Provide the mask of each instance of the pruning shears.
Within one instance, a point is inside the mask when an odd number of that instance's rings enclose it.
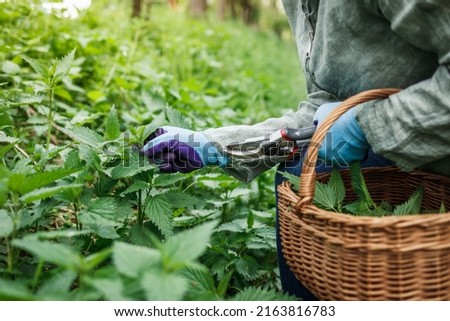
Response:
[[[225,154],[233,159],[246,160],[251,161],[259,159],[275,157],[290,157],[295,153],[308,145],[316,129],[316,126],[311,126],[299,129],[293,128],[283,128],[271,133],[261,136],[247,139],[241,142],[233,143],[226,146],[223,151]]]

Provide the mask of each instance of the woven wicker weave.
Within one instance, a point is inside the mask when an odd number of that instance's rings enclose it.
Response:
[[[317,147],[324,137],[329,128],[339,116],[354,105],[372,99],[381,99],[397,92],[396,88],[367,91],[354,96],[342,103],[318,129],[313,138],[303,165],[299,195],[293,192],[289,183],[285,182],[278,186],[278,203],[282,251],[289,267],[300,281],[321,300],[450,300],[450,213],[379,217],[356,216],[326,211],[315,206],[312,202],[316,180],[327,181],[329,174],[316,175]],[[379,202],[385,200],[392,204],[398,204],[406,201],[421,184],[424,188],[422,207],[427,209],[437,211],[443,201],[447,209],[450,208],[450,178],[418,171],[406,173],[395,167],[362,169],[369,190],[374,201]],[[346,202],[357,198],[352,190],[348,171],[342,170],[342,174],[346,188]]]

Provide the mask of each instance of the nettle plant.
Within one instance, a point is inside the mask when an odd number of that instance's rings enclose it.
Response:
[[[328,181],[324,183],[317,180],[315,184],[315,193],[313,201],[315,205],[325,210],[355,215],[374,216],[390,216],[394,215],[398,216],[405,215],[418,214],[423,212],[421,207],[423,195],[423,187],[421,186],[413,193],[410,198],[403,203],[394,206],[385,200],[378,203],[374,202],[367,187],[361,167],[360,162],[352,162],[349,167],[352,189],[358,198],[354,201],[349,203],[345,202],[346,190],[340,171],[335,168],[331,171]],[[297,192],[300,185],[300,178],[286,172],[282,174],[292,185]],[[438,211],[440,213],[447,212],[443,203]]]
[[[59,85],[71,85],[70,72],[75,60],[75,51],[71,51],[66,57],[47,64],[28,57],[22,57],[34,70],[33,95],[26,93],[19,95],[18,101],[46,119],[45,145],[36,144],[26,152],[20,144],[30,144],[14,130],[0,131],[0,157],[6,157],[0,167],[0,298],[26,300],[217,300],[225,299],[246,300],[292,300],[279,292],[275,268],[276,264],[273,213],[249,209],[253,190],[218,172],[182,175],[178,174],[163,175],[138,152],[141,142],[162,123],[157,122],[138,127],[128,126],[121,121],[118,110],[112,106],[104,119],[101,132],[82,126],[72,126],[67,122],[55,103],[55,91]],[[173,126],[190,127],[184,116],[167,106],[164,111],[165,121]],[[261,186],[258,193],[268,193]],[[52,143],[56,136],[58,145]]]

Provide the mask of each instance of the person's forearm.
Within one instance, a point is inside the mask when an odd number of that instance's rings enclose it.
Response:
[[[449,66],[443,65],[436,72],[432,78],[416,84],[385,100],[364,103],[357,116],[358,121],[374,151],[393,161],[404,170],[410,170],[450,156],[450,77]]]
[[[291,111],[278,118],[271,118],[254,125],[241,125],[207,129],[203,132],[208,139],[215,144],[219,151],[231,143],[241,142],[249,138],[262,136],[266,134],[277,130],[284,127],[301,128],[312,125],[312,118],[316,109],[314,105],[305,102],[300,104],[298,111],[296,112]],[[223,169],[229,174],[244,182],[248,182],[263,172],[274,166],[284,159],[273,159],[272,161],[248,163],[237,160],[233,160]]]

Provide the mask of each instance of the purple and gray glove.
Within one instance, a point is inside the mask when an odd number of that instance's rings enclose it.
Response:
[[[158,129],[150,135],[149,139],[141,151],[145,155],[158,166],[161,172],[168,173],[172,173],[176,172],[187,173],[209,165],[225,166],[228,161],[226,157],[222,156],[215,146],[208,140],[204,134],[181,128],[169,126],[165,126]]]

